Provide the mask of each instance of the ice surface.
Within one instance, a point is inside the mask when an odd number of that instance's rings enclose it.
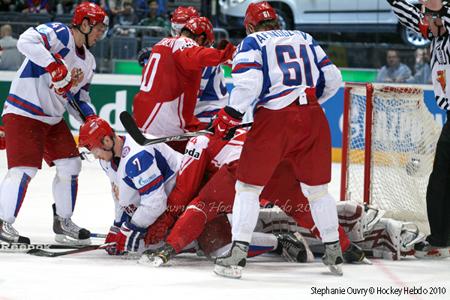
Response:
[[[279,257],[268,255],[250,260],[241,280],[220,278],[213,273],[213,266],[210,261],[190,254],[180,255],[169,267],[153,268],[139,265],[134,261],[108,256],[103,250],[86,253],[56,258],[35,257],[24,254],[0,253],[0,300],[25,299],[168,299],[262,299],[283,299],[287,300],[322,299],[450,299],[450,259],[439,261],[420,261],[413,258],[400,261],[374,260],[374,265],[344,265],[344,277],[332,276],[318,259],[315,263],[305,264],[286,263]],[[108,179],[103,173],[97,163],[84,163],[82,172],[80,176],[77,206],[73,219],[76,223],[98,233],[106,233],[113,219],[113,206]],[[29,236],[34,243],[45,242],[53,242],[51,205],[52,201],[51,186],[55,170],[44,167],[31,182],[18,219],[14,225],[22,235]],[[333,180],[329,190],[337,198],[339,194],[340,165],[334,164],[333,169]],[[346,294],[321,296],[312,292],[314,288],[319,289],[341,288]],[[6,173],[5,151],[0,152],[0,178]],[[406,288],[427,289],[428,294],[404,294]],[[439,287],[444,287],[447,292],[443,295],[429,295]],[[396,288],[402,291],[401,297],[381,292],[393,293]],[[374,294],[369,294],[370,288],[374,288]],[[376,291],[380,286],[387,289]],[[368,294],[355,294],[359,291]]]

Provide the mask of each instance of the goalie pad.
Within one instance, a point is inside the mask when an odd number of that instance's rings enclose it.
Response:
[[[383,210],[379,210],[366,205],[350,201],[341,201],[337,203],[337,208],[339,224],[343,227],[347,234],[349,238],[352,242],[360,242],[364,240],[364,236],[367,232],[371,231],[376,223],[381,219],[385,212]]]
[[[260,232],[278,234],[287,233],[291,233],[295,235],[297,233],[305,240],[305,245],[313,247],[315,246],[322,247],[321,241],[316,238],[309,229],[298,226],[294,219],[286,214],[282,209],[277,206],[272,207],[274,208],[268,208],[260,209],[260,211],[255,231]]]
[[[425,234],[419,232],[417,225],[409,222],[403,222],[386,218],[382,218],[374,225],[371,231],[366,234],[364,240],[356,244],[362,248],[366,253],[368,257],[381,258],[393,260],[398,260],[405,256],[414,254],[414,245],[424,240],[425,238]]]

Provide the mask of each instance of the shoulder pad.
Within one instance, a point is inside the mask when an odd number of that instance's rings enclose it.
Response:
[[[179,37],[175,42],[173,49],[174,52],[178,50],[182,50],[181,51],[187,48],[190,48],[198,46],[198,44],[193,40],[189,38],[185,37]]]

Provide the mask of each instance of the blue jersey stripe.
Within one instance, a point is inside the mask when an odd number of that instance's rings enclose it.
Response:
[[[285,96],[289,94],[293,91],[297,89],[295,88],[290,88],[292,89],[288,89],[281,92],[264,98],[259,101],[257,105],[260,105],[272,100]]]
[[[159,169],[161,173],[164,178],[164,181],[168,180],[174,173],[175,172],[171,169],[169,164],[163,155],[159,151],[155,149],[155,157],[158,169]]]
[[[28,60],[21,74],[20,73],[20,78],[37,78],[46,73],[48,72],[42,67],[34,63],[30,60]]]
[[[254,37],[246,37],[239,46],[238,50],[240,54],[241,53],[242,53],[254,50],[261,50],[261,48],[259,44]]]

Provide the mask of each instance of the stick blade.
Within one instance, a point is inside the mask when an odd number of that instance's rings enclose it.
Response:
[[[27,251],[27,254],[34,255],[32,256],[47,257],[53,257],[57,256],[57,252],[51,252],[40,249],[31,249]]]
[[[143,135],[138,127],[135,122],[135,121],[131,115],[131,114],[126,111],[122,111],[120,115],[120,120],[126,130],[131,137],[140,145],[145,145],[146,139],[144,135]]]

